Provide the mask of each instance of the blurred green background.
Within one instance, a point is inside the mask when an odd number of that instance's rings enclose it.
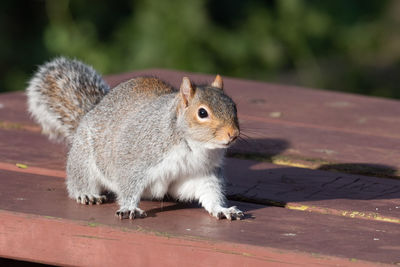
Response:
[[[394,98],[400,98],[400,1],[392,0],[352,1],[338,0],[323,1],[303,0],[249,1],[231,0],[188,0],[94,1],[71,0],[25,1],[10,1],[1,2],[0,17],[0,91],[22,90],[38,65],[59,54],[80,59],[92,65],[103,74],[108,74],[148,68],[164,68],[225,75],[257,80]]]

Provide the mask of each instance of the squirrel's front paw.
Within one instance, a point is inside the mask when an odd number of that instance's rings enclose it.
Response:
[[[144,210],[137,208],[130,209],[126,208],[122,208],[117,211],[116,212],[116,216],[118,216],[120,220],[121,219],[128,218],[134,220],[132,219],[139,218],[143,218],[147,216],[146,212]]]
[[[229,208],[220,208],[216,211],[211,214],[218,219],[226,218],[229,220],[242,220],[240,219],[244,218],[244,213],[237,208],[236,206],[233,206]]]

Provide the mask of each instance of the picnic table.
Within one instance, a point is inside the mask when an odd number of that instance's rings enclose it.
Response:
[[[238,142],[228,151],[225,171],[229,204],[237,206],[246,213],[245,219],[240,221],[216,220],[195,203],[177,203],[166,199],[162,201],[142,201],[140,207],[149,214],[146,219],[120,220],[113,215],[117,208],[117,203],[90,206],[81,205],[68,198],[65,186],[65,165],[67,149],[64,145],[50,142],[26,113],[26,97],[22,91],[0,94],[0,257],[58,265],[103,266],[131,265],[192,266],[371,266],[400,263],[400,101],[257,82],[224,77],[225,91],[236,101],[243,140]],[[178,87],[183,76],[187,76],[197,83],[210,83],[215,76],[175,71],[154,69],[107,76],[106,81],[113,87],[121,82],[140,75],[154,75]]]

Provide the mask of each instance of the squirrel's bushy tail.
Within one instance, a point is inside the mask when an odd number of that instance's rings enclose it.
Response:
[[[71,143],[76,129],[82,117],[88,112],[109,92],[110,88],[96,71],[91,67],[76,60],[71,60],[61,57],[48,62],[41,66],[30,81],[27,89],[28,103],[28,109],[32,116],[42,127],[42,132],[48,135],[50,139]]]

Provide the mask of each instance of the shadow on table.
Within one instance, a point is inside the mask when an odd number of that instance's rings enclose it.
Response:
[[[273,206],[284,207],[290,202],[302,202],[326,200],[337,200],[341,201],[346,199],[357,200],[392,199],[400,198],[400,180],[397,169],[391,166],[375,164],[355,163],[327,164],[321,166],[316,170],[304,168],[276,166],[270,163],[273,156],[278,155],[290,147],[290,143],[282,139],[259,139],[249,142],[248,146],[241,144],[235,146],[227,154],[231,156],[225,169],[228,185],[228,198],[232,200]],[[250,149],[257,153],[245,154]],[[264,151],[259,155],[257,151]],[[383,179],[385,178],[399,178],[397,179]]]

